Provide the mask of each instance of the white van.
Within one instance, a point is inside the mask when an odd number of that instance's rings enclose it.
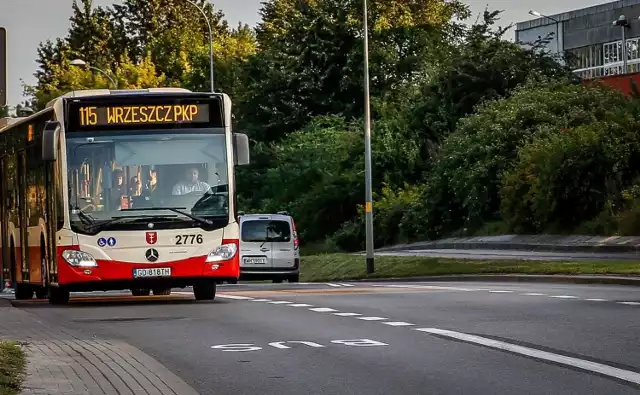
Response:
[[[281,282],[286,279],[290,282],[298,282],[300,261],[299,242],[293,218],[283,211],[277,214],[243,214],[239,215],[240,233],[240,279],[270,279],[274,282]]]

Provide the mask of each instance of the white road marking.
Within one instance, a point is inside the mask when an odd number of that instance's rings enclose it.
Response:
[[[337,313],[333,313],[334,315],[338,316],[347,317],[360,316],[363,314],[356,313],[341,312]]]
[[[478,336],[452,331],[433,328],[416,328],[415,330],[472,343],[531,357],[573,367],[630,382],[636,384],[640,384],[640,373],[621,369],[606,365],[594,362],[552,353],[531,348],[494,340]]]
[[[578,297],[569,295],[550,295],[549,297],[553,298],[566,299],[578,299]]]
[[[374,284],[373,286],[381,287],[398,288],[421,289],[447,290],[460,291],[479,291],[484,289],[452,287],[444,286],[422,285],[412,285],[390,284],[381,284],[383,285]]]
[[[635,306],[640,305],[640,302],[617,302],[618,304],[629,305]]]
[[[540,293],[525,293],[521,295],[528,296],[546,296],[546,294]]]
[[[254,298],[250,297],[234,295],[232,295],[218,294],[217,297],[222,298],[228,299],[243,300],[255,300]]]
[[[267,303],[271,304],[291,304],[294,302],[284,301],[272,301]]]
[[[337,311],[337,310],[330,308],[310,308],[309,310],[317,312],[333,312]]]
[[[251,301],[256,302],[269,302],[272,300],[268,299],[254,299]]]
[[[383,324],[395,327],[404,326],[412,326],[415,325],[410,323],[404,322],[383,322]]]
[[[340,285],[346,287],[352,287],[355,285],[343,283],[337,283]]]
[[[591,298],[589,299],[585,299],[586,301],[601,302],[606,302],[609,300],[597,298]]]
[[[378,321],[385,320],[388,318],[378,317],[356,317],[356,319],[367,321]]]
[[[490,290],[487,292],[494,293],[512,293],[515,291],[505,290]]]
[[[301,303],[295,303],[293,304],[289,304],[286,306],[295,307],[312,307],[313,305]]]
[[[330,283],[326,283],[326,285],[333,287],[341,287],[341,285],[337,284]]]

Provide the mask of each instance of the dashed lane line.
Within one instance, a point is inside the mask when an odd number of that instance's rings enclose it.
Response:
[[[334,312],[339,311],[331,308],[311,308],[308,310],[316,312]]]
[[[640,384],[640,373],[617,368],[607,365],[590,361],[544,351],[478,336],[459,332],[434,328],[417,328],[413,330],[424,332],[442,337],[479,345],[505,351],[537,359],[551,362],[599,374],[636,384]]]
[[[344,312],[339,312],[337,313],[333,313],[333,315],[345,317],[351,317],[359,316],[363,315],[358,313]]]
[[[414,324],[406,322],[383,322],[383,324],[395,327],[408,326],[414,326]]]
[[[291,304],[287,304],[287,306],[294,307],[312,307],[313,305],[301,303],[293,303]]]
[[[578,297],[569,295],[552,295],[548,297],[562,299],[579,299]]]
[[[367,321],[378,321],[387,320],[387,318],[371,316],[366,316],[368,317],[356,317],[356,319]]]

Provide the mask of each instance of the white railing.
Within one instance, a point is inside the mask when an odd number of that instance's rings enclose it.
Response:
[[[623,61],[608,63],[604,65],[584,68],[573,70],[573,72],[579,75],[583,78],[588,79],[607,76],[626,74],[640,71],[640,59],[627,60],[627,71],[623,73],[624,65]]]

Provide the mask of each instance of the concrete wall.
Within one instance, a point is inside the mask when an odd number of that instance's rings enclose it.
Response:
[[[622,0],[564,13],[549,16],[559,21],[559,31],[560,47],[566,50],[597,44],[601,44],[621,39],[621,28],[612,26],[613,21],[617,19],[623,13],[632,26],[626,30],[627,38],[640,37],[640,0]],[[543,37],[549,32],[555,30],[555,23],[547,18],[541,17],[536,19],[518,23],[516,29],[516,41],[526,42],[535,40],[539,36]],[[552,52],[556,52],[557,42],[551,42],[548,47]]]

